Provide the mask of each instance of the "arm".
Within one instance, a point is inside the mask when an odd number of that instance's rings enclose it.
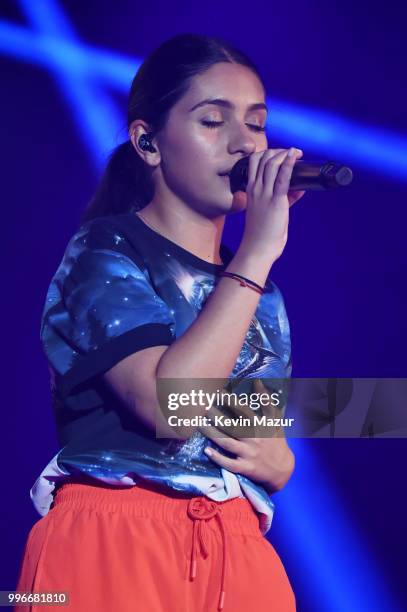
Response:
[[[149,349],[127,358],[127,365],[123,365],[124,360],[104,375],[106,379],[116,391],[150,427],[155,428],[156,419],[162,421],[156,394],[156,381],[162,379],[226,379],[230,376],[243,344],[249,326],[258,304],[259,294],[247,288],[242,288],[234,279],[222,277],[197,318],[187,331],[168,348]],[[247,200],[245,233],[239,249],[226,270],[249,278],[263,286],[272,265],[281,254],[287,241],[289,207],[305,193],[297,192],[288,197],[290,179],[296,155],[281,150],[276,154],[271,150],[250,155],[247,194]],[[246,439],[245,443],[230,437],[216,439],[219,444],[237,455],[237,459],[231,459],[214,450],[213,459],[220,465],[266,484],[268,490],[281,488],[289,478],[290,471],[289,460],[293,456],[284,439],[284,443],[273,440]]]
[[[242,288],[236,280],[222,276],[197,318],[179,339],[169,346],[153,347],[139,351],[125,358],[104,374],[104,378],[125,404],[150,428],[155,432],[156,421],[174,437],[174,430],[170,429],[162,416],[156,392],[157,379],[164,378],[183,379],[183,390],[186,380],[206,378],[226,379],[230,376],[241,349],[249,326],[258,304],[260,294],[247,288]],[[264,286],[271,265],[269,258],[252,257],[240,247],[226,270],[245,276]],[[187,438],[192,432],[189,428]],[[186,433],[179,429],[180,434]]]

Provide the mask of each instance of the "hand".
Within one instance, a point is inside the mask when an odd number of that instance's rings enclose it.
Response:
[[[294,164],[304,153],[299,149],[291,148],[290,150],[282,149],[270,149],[252,154],[249,159],[248,182],[246,192],[237,192],[234,196],[235,200],[240,200],[239,207],[246,202],[246,212],[245,229],[242,241],[243,249],[252,254],[263,256],[267,252],[274,261],[280,256],[286,244],[288,232],[289,208],[304,195],[306,191],[290,191],[289,187]]]
[[[295,457],[288,445],[282,428],[277,429],[273,437],[257,438],[251,438],[233,437],[229,435],[219,437],[219,433],[224,432],[222,428],[212,425],[199,428],[200,432],[228,452],[235,454],[237,458],[229,458],[212,447],[205,449],[206,454],[218,465],[232,472],[241,474],[264,486],[269,494],[281,489],[289,479],[294,469]],[[250,408],[234,408],[228,403],[228,408],[234,412],[234,416],[241,414],[249,417],[254,415]],[[268,416],[281,416],[281,411],[273,407],[269,407],[263,411]],[[256,379],[253,384],[256,392],[268,392],[261,381]]]

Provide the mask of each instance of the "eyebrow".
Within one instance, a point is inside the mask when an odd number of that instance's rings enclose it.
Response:
[[[236,107],[229,101],[224,99],[215,98],[211,99],[206,99],[198,103],[192,107],[189,111],[190,112],[202,106],[209,104],[231,109]],[[258,110],[264,110],[268,113],[268,109],[265,103],[256,103],[248,106],[247,111]]]

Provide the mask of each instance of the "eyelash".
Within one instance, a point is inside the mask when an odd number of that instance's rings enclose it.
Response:
[[[225,122],[206,121],[205,120],[201,121],[202,124],[209,128],[215,128],[221,126]],[[245,124],[249,127],[256,132],[265,132],[265,127],[252,124]]]

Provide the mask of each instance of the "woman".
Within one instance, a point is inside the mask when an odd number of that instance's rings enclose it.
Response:
[[[131,86],[128,114],[129,140],[115,149],[99,188],[50,285],[41,324],[41,338],[50,367],[52,395],[61,450],[43,471],[30,493],[42,517],[30,531],[20,575],[18,590],[69,592],[70,610],[164,612],[233,611],[294,611],[295,599],[282,563],[265,536],[274,510],[270,495],[283,487],[292,474],[295,459],[284,437],[260,438],[223,435],[213,426],[198,429],[190,436],[156,437],[156,425],[164,426],[155,383],[164,379],[215,379],[289,376],[291,371],[289,329],[281,293],[267,275],[287,243],[288,208],[305,193],[288,191],[292,168],[301,150],[267,149],[265,92],[259,74],[249,59],[221,40],[195,35],[178,35],[162,45],[142,64]],[[246,209],[245,232],[235,255],[220,242],[226,215]],[[228,173],[238,159],[250,155],[247,193],[231,194]]]

